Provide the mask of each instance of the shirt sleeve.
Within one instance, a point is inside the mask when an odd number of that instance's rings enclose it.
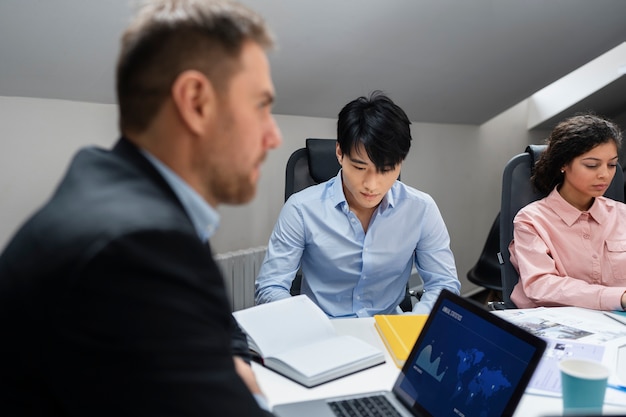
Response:
[[[304,226],[301,215],[294,202],[293,195],[285,204],[282,209],[269,241],[266,255],[256,280],[255,287],[255,298],[257,304],[267,303],[290,297],[290,289],[295,276],[299,268],[304,247]]]
[[[446,225],[435,203],[432,200],[422,220],[422,233],[415,249],[415,265],[424,283],[424,291],[419,302],[415,304],[412,312],[416,314],[429,314],[442,289],[446,289],[456,294],[460,294],[460,283],[457,274],[454,257],[450,247],[450,240]]]
[[[514,240],[510,247],[511,261],[518,270],[520,276],[518,284],[527,298],[536,305],[547,306],[575,306],[600,310],[606,310],[621,309],[621,296],[624,292],[624,288],[607,286],[590,283],[578,278],[560,274],[550,249],[550,241],[546,242],[547,236],[540,235],[534,226],[532,217],[521,210],[514,222]]]
[[[247,337],[243,331],[238,324],[234,316],[231,316],[232,341],[232,345],[233,355],[240,357],[247,363],[250,364],[252,357],[250,353],[249,346],[247,341]]]

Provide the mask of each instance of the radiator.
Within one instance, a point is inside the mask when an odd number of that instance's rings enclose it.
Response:
[[[227,291],[231,302],[231,307],[234,312],[254,305],[254,290],[255,280],[265,255],[267,246],[260,246],[216,255],[215,259],[223,274]]]

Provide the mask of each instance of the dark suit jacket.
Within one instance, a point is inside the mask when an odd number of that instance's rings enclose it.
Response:
[[[232,354],[247,352],[245,338],[235,329],[222,278],[207,245],[201,242],[190,220],[172,190],[154,168],[128,140],[121,139],[111,151],[93,148],[80,150],[50,201],[21,228],[0,257],[0,416],[204,416],[265,416],[234,369]]]

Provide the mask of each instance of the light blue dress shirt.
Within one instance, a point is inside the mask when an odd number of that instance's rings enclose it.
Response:
[[[303,278],[301,293],[306,294],[331,317],[364,317],[376,314],[395,314],[398,306],[405,296],[406,286],[414,264],[424,283],[424,294],[412,311],[417,314],[429,313],[440,292],[444,288],[458,294],[460,289],[453,255],[449,247],[450,241],[446,226],[434,200],[427,194],[396,181],[374,212],[366,234],[357,216],[350,210],[342,189],[341,170],[335,178],[292,195],[283,207],[269,241],[267,253],[256,281],[256,303],[265,303],[289,297],[289,289],[297,271],[302,266]]]

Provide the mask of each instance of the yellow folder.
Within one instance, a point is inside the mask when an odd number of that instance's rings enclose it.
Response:
[[[375,327],[398,368],[402,368],[418,337],[429,315],[374,315],[375,323]]]

